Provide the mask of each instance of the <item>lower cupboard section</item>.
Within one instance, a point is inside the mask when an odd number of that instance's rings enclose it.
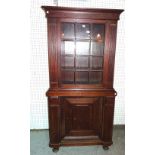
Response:
[[[112,131],[113,123],[114,101],[114,97],[54,97],[56,98],[49,97],[48,104],[49,102],[49,123],[50,131],[49,129],[50,137],[50,146],[54,147],[58,147],[61,145],[67,146],[70,145],[95,145],[99,144],[103,145],[108,146],[112,144]]]

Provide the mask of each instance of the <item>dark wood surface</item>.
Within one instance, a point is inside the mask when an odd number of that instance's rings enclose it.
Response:
[[[42,9],[45,10],[46,16],[47,17],[69,18],[73,18],[73,17],[77,18],[88,19],[104,19],[104,20],[106,19],[111,20],[109,19],[114,20],[118,20],[119,18],[120,13],[124,11],[120,9],[101,9],[97,8],[99,9],[85,8],[79,8],[63,7],[47,6],[42,6]]]
[[[48,55],[49,67],[50,87],[46,94],[48,98],[49,133],[50,141],[49,146],[58,149],[62,145],[66,146],[85,145],[95,145],[99,144],[104,146],[104,147],[112,145],[112,137],[114,110],[115,97],[117,94],[113,87],[114,66],[115,58],[116,38],[117,24],[120,14],[123,10],[111,9],[102,9],[80,8],[73,8],[49,6],[42,6],[42,8],[45,12],[47,18],[48,38]],[[93,62],[95,67],[96,75],[93,72],[90,62],[93,56],[91,55],[79,56],[73,55],[61,55],[62,48],[61,45],[62,41],[78,41],[77,38],[72,39],[70,38],[62,38],[62,23],[74,23],[74,33],[75,37],[78,36],[78,31],[77,27],[78,23],[86,23],[90,25],[91,32],[93,24],[101,24],[105,26],[104,31],[104,51],[100,60],[103,65],[98,64],[100,59],[94,58]],[[68,75],[63,75],[66,74],[65,68],[71,72]],[[94,84],[89,81],[99,78],[99,82],[94,80]],[[87,75],[88,76],[88,82],[79,80],[85,80]],[[67,82],[72,78],[73,78],[72,84]],[[90,38],[89,41],[95,41],[94,38]],[[65,67],[64,61],[68,61]],[[98,72],[102,73],[102,75],[96,73]],[[83,41],[81,37],[79,41]],[[74,60],[70,57],[74,56]],[[66,76],[67,80],[63,80]],[[63,59],[67,56],[66,60]],[[74,53],[76,53],[76,47]],[[90,65],[90,68],[86,67]]]

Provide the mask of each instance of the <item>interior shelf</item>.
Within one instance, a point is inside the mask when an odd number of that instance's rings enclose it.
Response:
[[[91,69],[80,69],[66,68],[61,68],[62,71],[73,71],[73,72],[77,71],[82,72],[86,71],[89,72],[93,71],[94,72],[99,72],[97,71],[101,72],[104,70],[101,70],[97,69],[99,70],[95,69],[97,70]]]

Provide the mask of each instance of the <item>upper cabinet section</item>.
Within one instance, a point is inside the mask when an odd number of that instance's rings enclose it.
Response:
[[[65,18],[69,18],[86,19],[97,19],[104,20],[102,19],[107,20],[118,20],[119,18],[120,13],[124,11],[123,10],[117,9],[100,9],[84,8],[78,8],[64,7],[48,6],[42,6],[42,8],[45,12],[46,13],[46,17],[52,17]]]
[[[81,8],[70,8],[66,7],[46,6],[42,6],[42,8],[45,12],[47,18],[48,34],[48,45],[50,85],[51,88],[62,88],[60,87],[68,88],[66,87],[74,88],[78,87],[85,88],[89,87],[90,88],[100,87],[107,88],[112,88],[113,86],[114,61],[115,55],[116,40],[117,22],[119,18],[120,14],[123,10],[111,9],[103,9]]]

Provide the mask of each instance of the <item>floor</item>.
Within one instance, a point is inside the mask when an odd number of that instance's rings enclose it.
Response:
[[[60,147],[59,151],[57,153],[53,153],[51,148],[48,147],[48,141],[49,143],[48,134],[48,130],[34,130],[30,132],[30,155],[125,155],[125,128],[121,126],[116,126],[115,128],[114,126],[113,139],[113,145],[109,147],[109,150],[103,150],[102,146],[89,146],[71,147]]]

